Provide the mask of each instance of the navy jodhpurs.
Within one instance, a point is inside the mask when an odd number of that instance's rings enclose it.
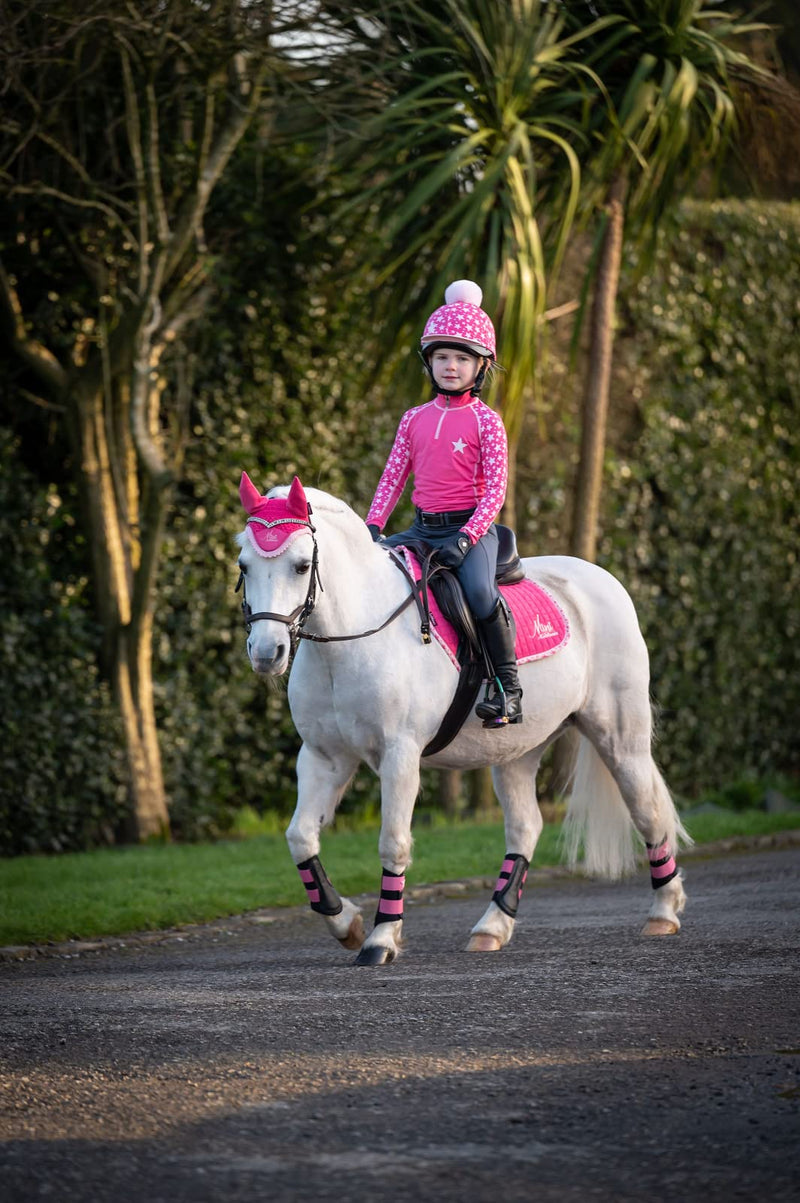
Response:
[[[498,539],[496,529],[493,523],[487,531],[471,549],[456,572],[471,610],[478,620],[485,619],[492,613],[500,597],[495,578],[498,552]],[[424,541],[435,548],[457,536],[462,527],[455,525],[434,528],[423,524],[417,518],[409,529],[387,537],[386,542],[392,546],[398,546],[411,539]]]

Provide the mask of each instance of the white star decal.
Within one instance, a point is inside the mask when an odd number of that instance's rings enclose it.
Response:
[[[463,454],[466,448],[467,444],[459,437],[459,439],[453,442],[453,449],[454,453],[458,452]]]

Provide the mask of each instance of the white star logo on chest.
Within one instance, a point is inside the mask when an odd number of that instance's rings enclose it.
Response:
[[[453,449],[454,453],[459,453],[463,454],[467,446],[467,445],[459,436],[459,439],[453,442]]]

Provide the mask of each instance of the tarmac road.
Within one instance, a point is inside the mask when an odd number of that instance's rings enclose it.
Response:
[[[643,941],[637,934],[650,899],[646,875],[620,885],[554,878],[526,891],[514,942],[500,954],[469,955],[460,950],[486,896],[413,903],[407,910],[406,951],[395,966],[357,970],[316,918],[298,911],[272,923],[234,922],[154,943],[0,964],[0,1199],[12,1203],[51,1198],[56,1203],[208,1203],[259,1200],[503,1201],[668,1200],[800,1200],[800,978],[798,902],[800,848],[685,862],[689,906],[680,936]]]

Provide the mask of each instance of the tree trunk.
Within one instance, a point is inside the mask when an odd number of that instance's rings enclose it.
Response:
[[[131,819],[128,834],[134,840],[168,836],[169,821],[157,733],[152,684],[152,586],[141,578],[157,552],[163,528],[164,497],[153,491],[144,515],[126,512],[131,499],[126,478],[131,451],[129,433],[114,447],[109,435],[112,427],[107,409],[109,402],[103,389],[87,379],[78,385],[74,399],[75,433],[78,443],[81,489],[90,537],[97,610],[103,629],[101,664],[111,687],[120,718],[127,765]],[[142,530],[137,540],[132,532],[140,522]],[[141,547],[150,549],[145,556]]]
[[[128,786],[131,804],[130,820],[126,834],[132,840],[140,842],[153,837],[164,838],[169,837],[169,821],[150,681],[148,676],[145,689],[137,694],[133,684],[136,675],[131,668],[129,647],[125,631],[119,631],[119,649],[112,667],[111,677],[114,695],[121,719],[126,758]],[[146,649],[139,648],[140,656]]]
[[[448,817],[458,816],[462,810],[462,774],[460,770],[440,770],[440,796],[443,810]]]
[[[583,398],[580,458],[576,482],[570,548],[572,555],[591,561],[595,560],[596,552],[614,332],[614,317],[623,242],[624,221],[625,179],[619,176],[610,187],[607,205],[607,223],[602,245],[592,311],[589,361]]]
[[[489,767],[473,770],[470,776],[470,812],[478,817],[490,815],[497,804],[492,781],[491,771]]]

